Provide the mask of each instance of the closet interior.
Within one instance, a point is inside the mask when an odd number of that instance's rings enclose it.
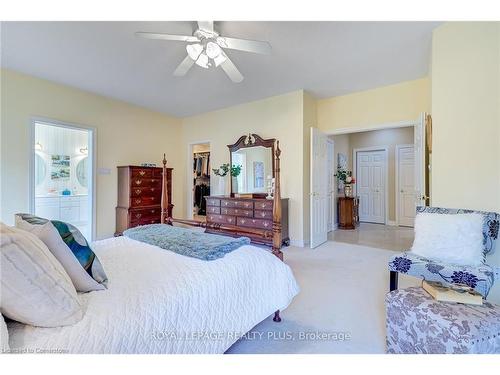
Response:
[[[206,202],[204,197],[210,195],[210,175],[211,171],[210,162],[210,151],[198,151],[194,150],[193,155],[193,218],[196,220],[200,220],[204,221],[206,217]]]

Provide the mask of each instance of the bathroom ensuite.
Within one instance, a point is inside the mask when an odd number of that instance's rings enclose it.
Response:
[[[91,154],[92,130],[70,126],[64,124],[41,121],[34,121],[33,142],[33,185],[34,214],[41,217],[68,222],[75,226],[88,238],[92,238],[92,169]]]

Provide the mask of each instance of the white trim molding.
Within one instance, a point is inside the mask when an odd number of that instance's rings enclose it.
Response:
[[[407,120],[403,121],[389,123],[377,124],[369,126],[356,127],[348,128],[343,128],[326,131],[324,132],[328,135],[338,135],[355,133],[371,131],[390,129],[409,127],[415,126],[418,120]]]
[[[202,140],[198,141],[189,142],[187,146],[187,163],[186,167],[187,173],[187,186],[186,184],[187,189],[186,204],[187,202],[186,213],[186,218],[192,220],[194,216],[193,213],[193,190],[192,192],[193,184],[193,175],[192,171],[193,165],[193,149],[195,145],[208,144],[211,150],[211,140]],[[210,180],[211,190],[212,188],[212,177]]]
[[[44,117],[32,116],[29,123],[29,137],[30,141],[28,145],[29,159],[29,207],[30,213],[35,214],[35,185],[34,176],[35,154],[34,146],[35,142],[35,124],[38,123],[62,128],[89,131],[88,157],[90,155],[92,164],[91,173],[91,183],[88,187],[88,195],[91,200],[91,237],[88,242],[96,240],[96,227],[97,205],[96,201],[97,183],[97,129],[93,127],[76,123],[62,121]]]

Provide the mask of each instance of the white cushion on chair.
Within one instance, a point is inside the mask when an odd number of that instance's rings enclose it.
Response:
[[[483,244],[483,236],[482,231],[484,216],[480,214],[473,213],[463,214],[450,214],[418,213],[415,220],[415,239],[411,250],[412,252],[428,259],[456,265],[473,266],[477,266],[484,263]]]

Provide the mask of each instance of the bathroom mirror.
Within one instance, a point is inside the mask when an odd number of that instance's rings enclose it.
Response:
[[[232,166],[240,166],[240,172],[238,176],[231,178],[231,195],[240,194],[251,194],[257,196],[267,194],[267,177],[274,177],[274,166],[273,160],[275,139],[263,139],[259,136],[255,134],[251,134],[240,137],[236,143],[232,145],[228,145],[230,152],[230,162]]]
[[[37,153],[35,153],[35,180],[36,186],[40,185],[44,180],[46,176],[46,170],[47,170],[45,162],[42,156],[41,156]]]
[[[76,166],[76,173],[77,179],[80,185],[83,187],[87,188],[88,186],[88,181],[87,174],[88,170],[87,161],[88,157],[85,157],[79,161]]]

